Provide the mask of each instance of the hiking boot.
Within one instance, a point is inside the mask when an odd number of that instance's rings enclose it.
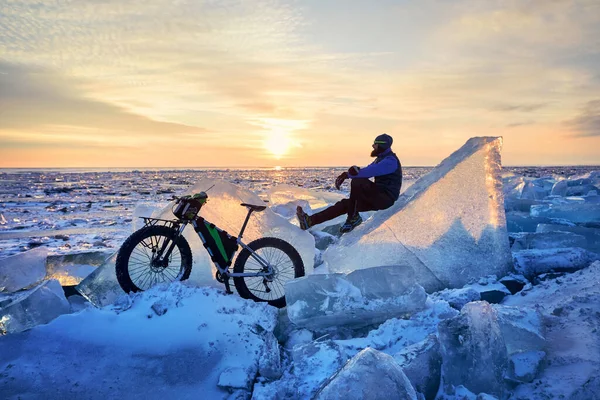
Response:
[[[297,206],[297,208],[296,212],[299,223],[302,230],[306,230],[312,226],[312,224],[310,216],[306,213],[303,210],[300,206]]]
[[[340,228],[340,233],[347,233],[351,231],[356,227],[362,223],[363,221],[359,213],[358,215],[358,212],[355,216],[351,217],[349,217],[346,221]]]

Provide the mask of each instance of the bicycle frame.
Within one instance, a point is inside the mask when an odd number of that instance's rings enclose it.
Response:
[[[222,232],[220,228],[199,216],[192,220],[182,220],[174,221],[149,218],[143,218],[147,221],[162,221],[169,224],[178,231],[177,237],[182,235],[185,228],[188,224],[191,224],[210,256],[218,271],[224,279],[228,290],[228,277],[263,277],[269,281],[269,276],[273,274],[273,267],[263,258],[241,240],[251,214],[255,210],[251,207],[249,207],[248,213],[239,234],[236,238],[236,244],[249,252],[251,257],[257,261],[265,270],[260,272],[250,273],[240,273],[230,272],[229,268],[232,260],[237,250],[232,253],[224,266],[215,261],[214,249],[207,245],[208,240],[202,232],[201,224],[207,224],[218,231]],[[168,259],[177,242],[164,242],[160,249],[155,256],[158,263]]]

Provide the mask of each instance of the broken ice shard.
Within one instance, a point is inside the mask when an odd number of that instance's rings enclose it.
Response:
[[[417,400],[417,395],[409,380],[393,357],[368,347],[360,352],[347,362],[345,366],[333,376],[327,384],[315,395],[315,400],[332,400],[336,399],[343,400],[373,400],[378,399]]]
[[[5,258],[0,260],[0,292],[14,292],[31,286],[39,282],[45,278],[46,274],[46,261],[48,252],[45,247],[40,247]]]
[[[117,280],[115,267],[117,252],[106,258],[106,261],[99,267],[98,267],[77,286],[76,290],[93,304],[98,307],[102,307],[114,303],[118,297],[124,294],[124,293]]]
[[[409,265],[414,268],[418,282],[430,293],[447,287],[460,288],[471,280],[488,275],[505,276],[512,267],[503,201],[500,154],[502,139],[489,136],[471,139],[461,148],[446,159],[438,166],[405,191],[391,208],[376,212],[373,217],[351,232],[343,236],[338,245],[330,246],[324,254],[324,258],[331,272],[347,272],[376,265]]]
[[[442,368],[443,384],[456,386],[463,385],[474,393],[484,392],[501,397],[505,390],[504,381],[504,375],[508,366],[508,356],[503,336],[499,324],[497,311],[486,302],[473,302],[465,305],[458,316],[442,321],[438,326],[438,335],[441,345],[443,361]]]
[[[535,309],[515,307],[499,305],[492,305],[498,315],[498,321],[507,349],[509,356],[516,353],[543,350],[547,344],[544,335],[544,326],[541,313]]]
[[[317,329],[343,325],[356,327],[379,323],[391,318],[422,310],[425,306],[426,294],[423,288],[415,282],[414,270],[407,266],[381,266],[353,271],[349,274],[317,274],[289,281],[286,285],[287,312],[290,319],[295,325],[312,329]]]
[[[8,300],[4,299],[0,308],[0,334],[15,333],[29,329],[41,324],[45,324],[51,321],[57,317],[70,311],[70,305],[64,295],[63,290],[57,280],[49,280],[44,282],[32,289],[12,294]]]

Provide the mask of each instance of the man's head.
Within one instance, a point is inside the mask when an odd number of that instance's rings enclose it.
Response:
[[[392,137],[386,134],[381,134],[375,138],[373,145],[373,150],[371,153],[371,157],[376,157],[383,152],[390,148],[393,142],[393,141]]]

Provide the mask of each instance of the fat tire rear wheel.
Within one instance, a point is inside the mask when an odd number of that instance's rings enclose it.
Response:
[[[116,262],[116,275],[120,286],[126,293],[142,291],[157,283],[169,282],[188,279],[192,269],[192,253],[188,242],[173,229],[165,226],[155,225],[142,228],[128,237],[119,250]],[[166,239],[170,241],[176,240],[176,246],[172,253],[179,252],[180,264],[177,273],[173,271],[162,273],[152,272],[150,260],[154,249]],[[150,274],[154,274],[154,277],[150,276],[145,280],[137,281],[136,276],[143,272],[146,267]],[[134,280],[130,271],[133,266]],[[145,288],[144,281],[151,286]]]
[[[271,305],[280,308],[286,306],[284,283],[292,279],[302,277],[305,273],[302,258],[296,249],[289,243],[279,238],[265,237],[252,242],[247,246],[258,254],[277,269],[272,281],[267,283],[272,292],[266,293],[262,277],[233,277],[236,289],[241,297],[259,302],[267,302]],[[233,269],[235,273],[249,273],[261,271],[261,265],[251,255],[250,251],[243,249],[236,260]]]

